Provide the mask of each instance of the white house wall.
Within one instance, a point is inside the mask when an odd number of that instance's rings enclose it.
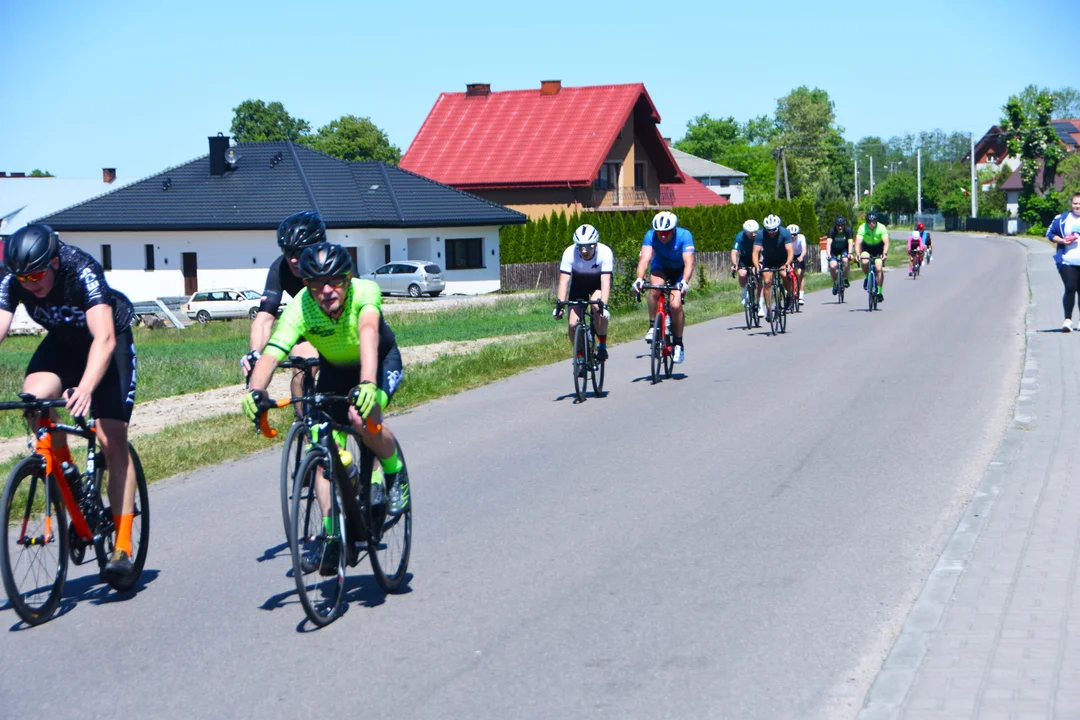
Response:
[[[243,287],[259,290],[263,289],[269,265],[280,255],[274,231],[146,231],[117,231],[113,232],[63,232],[60,239],[84,250],[101,262],[103,245],[111,245],[112,269],[106,272],[107,282],[136,302],[161,297],[184,296],[182,253],[196,252],[198,290],[208,290],[225,287]],[[385,245],[389,243],[391,260],[430,260],[444,268],[448,294],[478,294],[499,290],[499,263],[498,226],[464,228],[354,229],[328,231],[329,241],[357,249],[358,274],[363,275],[384,263]],[[485,267],[481,269],[449,271],[445,268],[444,244],[447,239],[483,237]],[[145,270],[145,247],[154,244],[155,271]],[[411,257],[410,240],[414,253],[429,252],[427,257]]]

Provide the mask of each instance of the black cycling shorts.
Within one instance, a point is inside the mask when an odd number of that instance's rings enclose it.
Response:
[[[677,268],[651,268],[651,275],[663,278],[666,284],[675,285],[683,279],[685,266]]]
[[[316,392],[326,394],[348,395],[351,390],[360,383],[360,366],[344,366],[332,365],[320,356],[319,372],[316,382]],[[377,385],[388,397],[388,406],[400,384],[403,374],[403,367],[400,351],[396,344],[380,363],[376,373]],[[330,414],[334,421],[342,425],[348,425],[348,407],[346,403],[338,403],[332,406]]]
[[[740,254],[738,261],[737,267],[740,269],[744,268],[751,269],[753,268],[753,261],[752,256],[748,257],[744,257]]]
[[[875,246],[867,245],[863,245],[862,251],[869,254],[871,258],[878,258],[882,257],[884,250],[884,244]]]
[[[568,300],[572,301],[577,300],[587,300],[591,299],[593,293],[601,289],[601,274],[586,275],[572,274],[568,295]]]
[[[801,270],[805,271],[806,267],[806,260],[799,260],[795,259],[797,260],[793,260],[793,265],[795,269]]]
[[[772,258],[765,256],[761,257],[762,268],[780,268],[786,266],[787,257],[786,255],[778,257]]]
[[[116,335],[116,343],[111,360],[99,384],[92,394],[91,412],[94,418],[117,420],[129,423],[135,401],[137,373],[136,368],[136,354],[131,330],[127,329]],[[58,376],[64,389],[77,387],[86,369],[90,344],[68,344],[57,339],[53,333],[48,333],[32,356],[25,375],[41,372],[48,372]]]

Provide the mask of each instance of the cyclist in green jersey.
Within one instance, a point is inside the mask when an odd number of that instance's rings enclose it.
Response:
[[[306,286],[285,309],[252,373],[249,392],[243,399],[243,410],[254,422],[268,406],[266,390],[275,369],[302,336],[319,352],[320,370],[316,385],[316,393],[349,395],[353,403],[346,408],[335,408],[332,414],[337,423],[352,425],[364,443],[380,459],[386,478],[389,514],[398,515],[409,505],[408,481],[401,482],[400,473],[403,466],[394,436],[381,417],[402,379],[401,356],[393,333],[382,317],[380,289],[373,281],[354,278],[352,260],[345,248],[324,241],[305,249],[301,255],[299,269]],[[321,476],[317,479],[316,492],[325,517],[329,517],[329,483]],[[372,480],[372,502],[384,502],[384,488],[379,475]],[[382,428],[375,434],[368,432],[364,422],[367,417]],[[335,437],[340,447],[344,447],[345,437]]]
[[[884,278],[883,266],[888,254],[889,246],[888,228],[879,223],[875,212],[868,212],[866,216],[866,222],[858,228],[855,241],[857,254],[860,258],[863,271],[868,274],[872,260],[878,284],[877,301],[882,303],[883,297],[882,291]],[[867,284],[864,280],[864,290]]]

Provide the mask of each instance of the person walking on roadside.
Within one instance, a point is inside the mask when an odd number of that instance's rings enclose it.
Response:
[[[1080,233],[1080,193],[1074,193],[1071,199],[1071,209],[1054,218],[1047,232],[1047,238],[1057,246],[1054,258],[1064,285],[1063,303],[1064,317],[1062,332],[1072,332],[1071,316],[1080,284]]]

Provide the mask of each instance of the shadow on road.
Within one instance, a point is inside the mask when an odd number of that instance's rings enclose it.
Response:
[[[256,558],[256,562],[263,562],[275,559],[282,555],[289,556],[289,543],[286,541],[274,546],[266,549],[261,556]]]
[[[140,593],[159,576],[160,570],[144,569],[137,583],[128,591],[115,591],[108,585],[102,582],[96,573],[65,581],[63,594],[56,610],[49,623],[67,614],[82,602],[88,601],[96,605],[102,605],[128,601]],[[31,628],[20,620],[8,629],[14,633]],[[9,601],[0,610],[13,609]]]

